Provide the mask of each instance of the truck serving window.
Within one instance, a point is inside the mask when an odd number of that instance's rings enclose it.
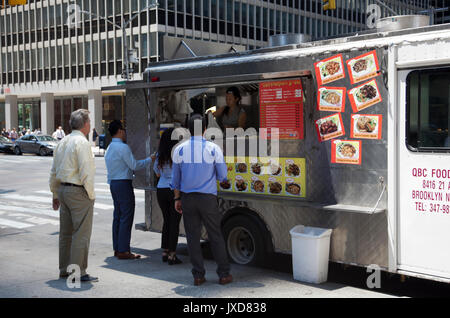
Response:
[[[406,91],[407,97],[406,132],[406,144],[411,151],[450,151],[450,145],[449,129],[450,123],[450,68],[441,68],[443,69],[423,70],[413,71],[408,75]]]

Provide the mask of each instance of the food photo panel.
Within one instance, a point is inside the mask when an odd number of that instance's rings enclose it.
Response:
[[[265,174],[265,164],[256,158],[250,158],[249,161],[249,167],[251,175],[257,176],[261,176]]]
[[[249,192],[249,183],[247,179],[240,175],[236,175],[234,181],[234,187],[236,192]]]
[[[264,177],[252,176],[251,179],[251,192],[257,194],[263,194],[267,193],[267,179]]]
[[[316,120],[316,128],[319,140],[322,142],[334,138],[345,135],[345,131],[342,119],[341,113],[338,113]]]
[[[284,194],[283,186],[283,182],[282,178],[270,177],[268,177],[268,193],[274,195],[280,195]]]
[[[317,108],[320,111],[345,112],[346,88],[344,87],[322,87],[318,89],[317,97],[318,95]]]
[[[331,143],[331,162],[334,163],[352,164],[361,165],[361,140],[333,140]]]
[[[318,62],[314,63],[316,77],[318,86],[322,86],[331,82],[341,79],[345,77],[343,58],[341,54],[339,54],[323,60]]]
[[[377,83],[375,79],[373,79],[363,84],[348,91],[349,98],[352,106],[353,112],[358,112],[364,109],[374,105],[382,101],[381,95],[379,91]]]
[[[354,58],[346,61],[350,78],[351,84],[354,84],[371,78],[379,75],[380,68],[377,57],[376,50],[372,51]]]
[[[286,195],[291,196],[301,197],[302,195],[302,188],[298,180],[296,180],[292,178],[286,178],[285,183],[285,191]]]
[[[366,114],[351,114],[351,131],[350,138],[376,139],[381,139],[382,129],[382,115]]]

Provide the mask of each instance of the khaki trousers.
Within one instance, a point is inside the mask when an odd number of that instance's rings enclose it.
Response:
[[[92,233],[93,213],[94,200],[90,200],[85,189],[81,187],[67,186],[61,185],[58,192],[60,204],[60,225],[59,248],[59,269],[61,274],[65,274],[69,265],[74,264],[80,266],[81,276],[85,275],[88,264],[88,257],[91,233]]]

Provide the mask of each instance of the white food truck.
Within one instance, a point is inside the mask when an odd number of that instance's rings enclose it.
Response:
[[[228,162],[230,183],[218,186],[219,207],[223,213],[223,230],[230,258],[238,264],[263,264],[273,252],[291,253],[290,229],[299,224],[332,229],[329,261],[360,266],[376,265],[388,272],[448,282],[450,277],[450,25],[440,25],[385,32],[378,32],[335,39],[210,56],[188,58],[149,64],[143,81],[129,82],[119,87],[126,90],[128,141],[136,157],[142,158],[156,151],[162,128],[184,126],[191,112],[206,114],[209,107],[225,105],[225,90],[232,85],[239,88],[247,117],[245,129],[267,130],[269,134],[243,137],[225,136],[249,143],[252,138],[263,138],[270,143],[270,128],[279,128],[279,166],[270,163],[270,153],[254,155],[249,152]],[[151,168],[135,175],[134,186],[146,190],[146,209],[145,230],[162,231],[162,216],[155,195],[156,178]]]

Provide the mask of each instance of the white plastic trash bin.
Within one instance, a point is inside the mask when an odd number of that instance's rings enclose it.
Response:
[[[330,243],[330,237],[333,229],[318,228],[314,227],[307,227],[302,225],[298,225],[293,228],[290,231],[292,242],[293,275],[295,280],[298,280],[304,282],[318,284],[327,281]]]

